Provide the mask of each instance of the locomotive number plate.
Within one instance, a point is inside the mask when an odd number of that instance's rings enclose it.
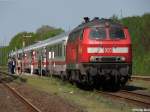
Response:
[[[112,53],[112,48],[104,48],[104,53]]]

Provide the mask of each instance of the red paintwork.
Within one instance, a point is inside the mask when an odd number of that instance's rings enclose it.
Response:
[[[109,29],[110,28],[106,27],[106,39],[104,40],[91,40],[89,37],[90,28],[85,28],[84,31],[83,36],[83,40],[80,40],[78,37],[75,42],[70,43],[70,42],[67,43],[67,47],[66,52],[67,52],[66,59],[66,63],[69,64],[77,63],[90,62],[90,57],[93,56],[124,56],[126,58],[125,62],[130,63],[132,62],[132,58],[131,45],[130,35],[127,28],[124,28],[123,30],[125,35],[125,39],[115,40],[111,40],[109,36]],[[110,48],[110,51],[107,53],[87,53],[87,48],[90,47],[99,47]],[[111,48],[114,47],[127,47],[129,48],[129,52],[127,53],[111,53]]]

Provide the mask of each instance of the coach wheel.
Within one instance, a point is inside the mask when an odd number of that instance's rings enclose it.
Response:
[[[71,71],[67,70],[66,79],[67,80],[71,83]]]
[[[65,72],[61,72],[60,76],[63,82],[64,81],[66,80],[66,76]]]
[[[69,75],[69,82],[72,84],[74,84],[75,78],[75,72],[73,71],[71,71]]]

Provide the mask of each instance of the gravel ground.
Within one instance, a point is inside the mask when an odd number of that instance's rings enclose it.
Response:
[[[1,84],[0,85],[0,112],[29,112],[29,111],[26,106],[15,97],[10,91]]]
[[[25,84],[23,84],[19,85],[14,83],[10,85],[13,86],[18,91],[33,104],[37,107],[43,112],[83,112],[81,108],[78,106],[77,106],[70,102],[68,102],[64,99],[57,96],[58,95],[54,95],[44,92],[40,91],[28,86]]]

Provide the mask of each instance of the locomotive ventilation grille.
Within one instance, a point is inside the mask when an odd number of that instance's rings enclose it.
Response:
[[[121,56],[115,57],[107,57],[95,56],[91,56],[90,61],[93,62],[121,62],[125,61],[125,57],[119,57]]]

